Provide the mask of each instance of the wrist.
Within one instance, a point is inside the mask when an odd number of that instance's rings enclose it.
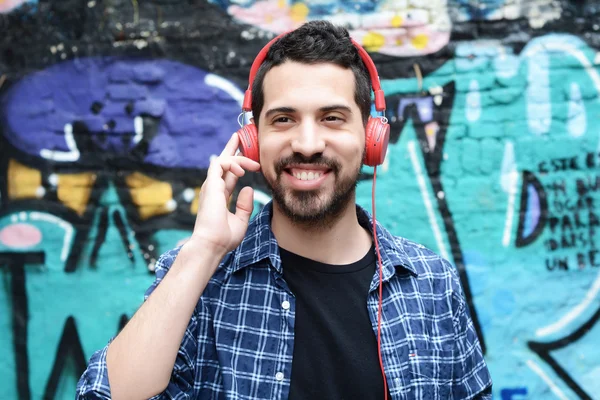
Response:
[[[208,236],[204,236],[200,234],[194,233],[185,243],[182,248],[182,251],[185,246],[187,252],[191,253],[202,254],[210,254],[221,259],[226,255],[229,251],[226,246],[217,243]]]
[[[177,257],[177,263],[187,270],[191,269],[205,271],[209,272],[211,276],[217,268],[221,261],[227,253],[225,248],[215,245],[208,241],[204,241],[193,237],[186,241],[182,246]]]

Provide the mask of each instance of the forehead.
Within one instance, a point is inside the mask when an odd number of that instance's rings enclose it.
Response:
[[[325,63],[307,64],[288,61],[280,65],[273,67],[266,73],[263,84],[264,100],[265,105],[282,106],[290,106],[297,103],[301,104],[309,103],[319,107],[322,103],[343,102],[349,106],[356,105],[354,100],[355,86],[355,78],[352,70],[332,63]]]

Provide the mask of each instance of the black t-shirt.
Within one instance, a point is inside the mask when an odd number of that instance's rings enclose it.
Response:
[[[372,328],[367,309],[367,297],[377,264],[373,248],[358,262],[347,265],[330,265],[317,262],[280,249],[284,277],[296,299],[295,335],[291,377],[290,400],[302,400],[383,399],[383,382],[378,357],[376,335]]]

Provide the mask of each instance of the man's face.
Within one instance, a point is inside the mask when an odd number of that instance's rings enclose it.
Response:
[[[354,99],[355,79],[351,70],[327,63],[309,65],[289,61],[272,69],[266,74],[263,85],[264,95],[264,104],[259,121],[259,142],[261,167],[266,180],[272,190],[275,204],[285,215],[296,222],[317,226],[330,222],[337,217],[354,198],[354,193],[363,158],[365,145],[365,130],[359,108]]]

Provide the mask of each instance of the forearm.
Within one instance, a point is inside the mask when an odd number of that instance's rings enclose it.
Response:
[[[192,252],[184,246],[167,274],[125,327],[109,346],[107,353],[107,367],[112,399],[140,399],[150,397],[163,391],[169,381],[183,336],[192,316],[195,306],[222,257],[212,250],[198,251],[197,246]]]

